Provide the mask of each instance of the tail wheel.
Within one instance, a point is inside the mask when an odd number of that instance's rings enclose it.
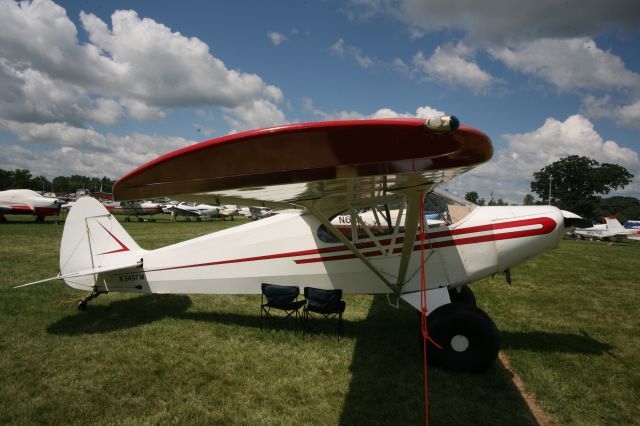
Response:
[[[473,292],[470,288],[466,285],[461,287],[455,288],[451,288],[448,290],[451,302],[456,303],[466,303],[475,306],[476,304],[476,299]]]
[[[500,345],[498,331],[494,323],[487,314],[475,306],[465,303],[453,303],[439,307],[428,316],[429,334],[434,341],[441,345],[442,349],[437,348],[429,342],[428,353],[428,359],[430,363],[443,369],[460,372],[483,372],[493,365],[497,357]]]

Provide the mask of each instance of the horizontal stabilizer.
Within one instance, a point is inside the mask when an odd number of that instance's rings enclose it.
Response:
[[[40,284],[57,280],[63,280],[83,276],[92,275],[96,275],[101,273],[125,270],[133,268],[143,268],[143,261],[141,260],[133,264],[124,265],[90,269],[66,274],[58,274],[57,276],[24,284],[13,287],[14,288],[20,288],[33,285]]]

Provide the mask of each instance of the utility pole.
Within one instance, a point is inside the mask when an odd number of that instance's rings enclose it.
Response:
[[[553,176],[551,175],[549,175],[549,202],[548,200],[549,206],[551,205],[551,201],[552,185]]]

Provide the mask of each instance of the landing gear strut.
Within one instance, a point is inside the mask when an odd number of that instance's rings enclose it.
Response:
[[[89,300],[90,301],[96,298],[101,294],[106,294],[109,292],[105,291],[99,291],[95,289],[94,289],[90,295],[86,297],[79,301],[77,305],[77,309],[80,311],[85,311],[87,308]]]

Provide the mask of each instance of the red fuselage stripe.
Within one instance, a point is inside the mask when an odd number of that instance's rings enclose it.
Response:
[[[555,229],[556,223],[553,219],[546,217],[529,219],[451,230],[436,232],[428,234],[429,241],[439,238],[460,235],[528,226],[540,225],[539,228],[478,236],[437,242],[427,243],[427,248],[438,248],[451,246],[519,238],[548,234]],[[338,246],[267,255],[202,263],[145,270],[151,272],[182,269],[267,260],[332,253],[348,250],[347,246],[342,245]],[[339,255],[295,260],[295,264],[301,264],[352,259],[356,257],[353,253]],[[373,242],[357,243],[356,248],[363,249],[376,247]],[[379,250],[361,253],[366,257],[382,255]],[[391,239],[380,240],[380,245],[390,245]],[[395,243],[400,244],[405,240],[401,237],[396,239]],[[403,248],[395,248],[392,253],[400,253]],[[416,245],[413,250],[418,250],[420,246]]]

